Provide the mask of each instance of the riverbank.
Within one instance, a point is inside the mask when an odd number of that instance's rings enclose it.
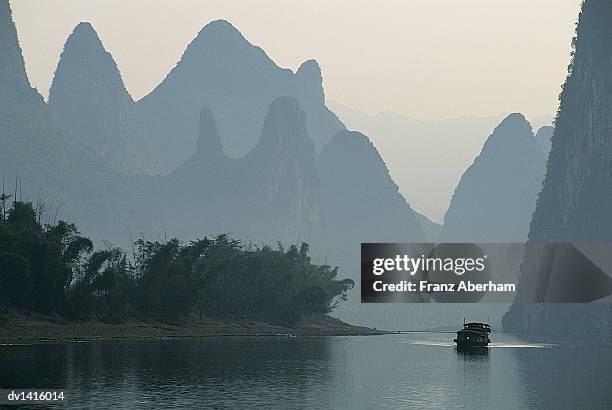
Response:
[[[266,337],[283,336],[290,337],[319,336],[350,336],[380,335],[388,332],[351,325],[327,316],[307,319],[291,327],[247,318],[241,319],[223,320],[208,318],[199,319],[196,315],[182,319],[180,324],[170,324],[147,319],[131,319],[123,323],[115,324],[96,320],[80,321],[71,321],[56,315],[44,315],[32,312],[15,310],[0,310],[0,344],[25,344],[124,341],[149,341],[173,339],[192,339],[216,337]]]

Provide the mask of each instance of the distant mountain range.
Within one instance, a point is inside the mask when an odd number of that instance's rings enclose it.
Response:
[[[326,107],[320,68],[314,60],[306,61],[296,72],[278,67],[261,49],[251,44],[228,22],[219,19],[206,25],[188,47],[177,65],[151,93],[135,103],[127,92],[112,56],[106,51],[92,26],[87,23],[80,23],[67,40],[51,88],[48,107],[66,134],[79,139],[97,153],[113,170],[128,174],[168,174],[181,165],[196,149],[197,120],[201,108],[206,106],[214,111],[226,155],[235,159],[245,155],[258,143],[252,130],[260,128],[265,109],[274,98],[281,95],[294,96],[304,109],[307,129],[317,152],[344,124]],[[332,104],[353,129],[360,129],[373,136],[400,187],[407,187],[401,192],[432,220],[441,220],[460,175],[478,152],[485,136],[501,118],[466,118],[433,122],[422,122],[390,113],[368,116],[337,104]],[[410,160],[405,159],[405,152],[410,152]]]
[[[418,211],[426,215],[435,222],[442,222],[456,187],[462,175],[479,154],[488,136],[497,125],[503,120],[505,116],[477,117],[469,117],[432,121],[421,121],[400,114],[385,112],[373,116],[331,101],[330,106],[350,128],[360,130],[370,136],[374,144],[380,152],[390,170],[392,176],[398,183],[402,193]],[[549,119],[542,117],[536,120],[538,124]]]
[[[297,73],[278,68],[259,48],[252,46],[228,22],[218,21],[206,25],[176,67],[152,94],[136,104],[128,95],[115,64],[90,24],[79,24],[67,41],[53,83],[48,106],[29,85],[7,0],[1,1],[0,27],[3,32],[0,98],[7,109],[1,110],[2,164],[7,181],[14,180],[19,172],[25,198],[40,198],[59,209],[58,214],[75,222],[91,237],[126,245],[130,236],[188,238],[225,232],[256,243],[309,241],[320,247],[318,255],[332,261],[347,260],[343,249],[359,249],[360,241],[383,240],[388,232],[397,241],[426,241],[414,212],[399,193],[376,149],[365,135],[347,132],[335,115],[325,107],[319,67],[314,61],[305,62]],[[163,162],[172,157],[177,162],[160,175],[127,175],[153,172],[158,160]],[[241,147],[242,155],[233,159],[226,146]],[[377,212],[373,207],[381,208],[375,227],[366,215]],[[340,215],[360,217],[357,224]],[[346,235],[350,227],[359,236]],[[317,146],[323,151],[317,160]]]
[[[79,220],[89,216],[93,219],[109,217],[113,210],[112,200],[105,195],[105,188],[113,179],[113,173],[102,159],[91,149],[77,139],[65,135],[55,122],[41,96],[31,87],[26,75],[24,62],[14,26],[8,1],[4,0],[0,3],[0,168],[9,191],[20,198],[29,198],[35,200],[39,197],[47,202],[46,215],[58,213],[58,209]],[[89,209],[94,206],[101,211],[97,214],[90,215]],[[14,184],[19,185],[19,189],[13,189]]]
[[[97,153],[113,170],[128,174],[168,174],[182,164],[196,150],[197,118],[204,105],[214,111],[226,155],[235,159],[245,155],[258,143],[252,130],[260,128],[266,108],[275,97],[283,95],[295,97],[304,109],[307,130],[318,152],[337,131],[346,128],[337,116],[326,107],[320,68],[315,60],[307,60],[296,72],[278,67],[261,49],[251,44],[229,22],[218,20],[206,25],[188,47],[177,65],[153,91],[138,102],[134,102],[125,88],[113,57],[104,48],[93,27],[87,23],[79,24],[66,42],[52,85],[49,100],[50,111],[66,134],[78,138]],[[460,175],[479,151],[485,137],[502,117],[455,119],[431,122],[424,122],[389,113],[369,116],[333,103],[336,112],[355,129],[359,129],[372,136],[400,186],[403,194],[431,219],[441,220]],[[411,152],[409,161],[405,157],[404,152]]]
[[[119,172],[135,174],[167,174],[177,168],[195,151],[198,115],[202,107],[207,106],[215,111],[219,129],[224,137],[224,149],[227,155],[234,158],[246,155],[258,143],[252,130],[260,128],[267,108],[274,98],[285,95],[295,97],[305,109],[307,128],[318,150],[335,134],[345,127],[325,105],[320,68],[314,60],[305,61],[296,73],[279,67],[259,48],[250,44],[228,21],[218,20],[206,25],[188,47],[181,59],[162,82],[147,96],[135,104],[126,91],[112,56],[106,51],[92,26],[87,23],[80,23],[67,40],[51,88],[49,104],[51,111],[67,133],[79,137]]]
[[[278,67],[261,49],[250,44],[230,23],[220,20],[205,26],[164,81],[145,98],[135,103],[125,88],[118,68],[91,25],[82,22],[68,38],[54,77],[48,105],[29,84],[8,1],[0,0],[0,168],[8,185],[17,179],[22,198],[46,201],[48,218],[62,217],[76,223],[87,236],[125,246],[133,239],[194,238],[226,232],[253,244],[311,242],[314,259],[343,267],[340,275],[359,280],[359,243],[364,242],[435,242],[439,240],[519,241],[524,239],[541,181],[552,128],[542,128],[535,137],[528,122],[519,114],[507,117],[483,143],[503,117],[422,122],[393,114],[370,116],[342,107],[334,108],[352,131],[326,106],[319,65],[310,59],[295,72]],[[584,151],[570,142],[581,130],[568,131],[570,118],[556,124],[547,179],[550,187],[541,194],[539,209],[553,209],[549,215],[541,210],[532,224],[532,234],[548,238],[565,238],[565,232],[581,232],[581,225],[605,238],[604,226],[593,231],[593,221],[581,221],[582,211],[599,212],[594,197],[606,194],[605,179],[584,178],[579,202],[569,204],[567,176],[582,181],[581,166],[563,153]],[[373,308],[369,317],[354,304],[346,310],[344,318],[375,325],[392,311]],[[583,160],[607,170],[603,150],[585,152]],[[426,309],[408,309],[388,323],[405,323],[423,315]],[[545,215],[566,221],[561,235]],[[447,214],[444,228],[431,220],[440,221]],[[430,218],[415,212],[413,204]]]

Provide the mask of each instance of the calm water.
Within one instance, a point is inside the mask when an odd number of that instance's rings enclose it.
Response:
[[[493,334],[494,343],[485,355],[467,355],[457,352],[449,341],[453,334],[416,333],[412,334],[369,337],[214,339],[195,343],[182,342],[0,346],[0,388],[44,388],[67,389],[71,407],[108,408],[110,403],[117,408],[273,407],[294,408],[340,408],[347,409],[370,408],[603,408],[612,409],[612,344],[575,345],[569,344],[530,344],[507,335]]]

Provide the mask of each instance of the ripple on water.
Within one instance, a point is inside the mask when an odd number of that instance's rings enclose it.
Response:
[[[493,342],[488,345],[489,348],[547,348],[560,347],[561,345],[549,343],[497,343]],[[415,340],[411,341],[403,341],[397,342],[401,344],[418,345],[424,346],[443,347],[455,347],[455,343],[451,342],[442,342],[423,340]]]

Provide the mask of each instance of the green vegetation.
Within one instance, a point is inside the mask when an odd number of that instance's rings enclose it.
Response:
[[[304,243],[299,247],[292,245],[286,250],[279,244],[276,250],[267,246],[248,248],[225,235],[193,241],[187,245],[175,239],[166,242],[136,241],[130,259],[122,249],[111,247],[95,251],[91,240],[80,235],[77,226],[61,221],[51,224],[42,224],[32,204],[16,201],[6,213],[5,199],[0,214],[0,303],[45,312],[56,312],[75,319],[99,318],[120,322],[132,314],[161,320],[175,321],[190,313],[218,317],[249,317],[290,324],[310,315],[323,315],[334,309],[354,285],[353,280],[337,280],[338,269],[311,263],[308,245]]]

